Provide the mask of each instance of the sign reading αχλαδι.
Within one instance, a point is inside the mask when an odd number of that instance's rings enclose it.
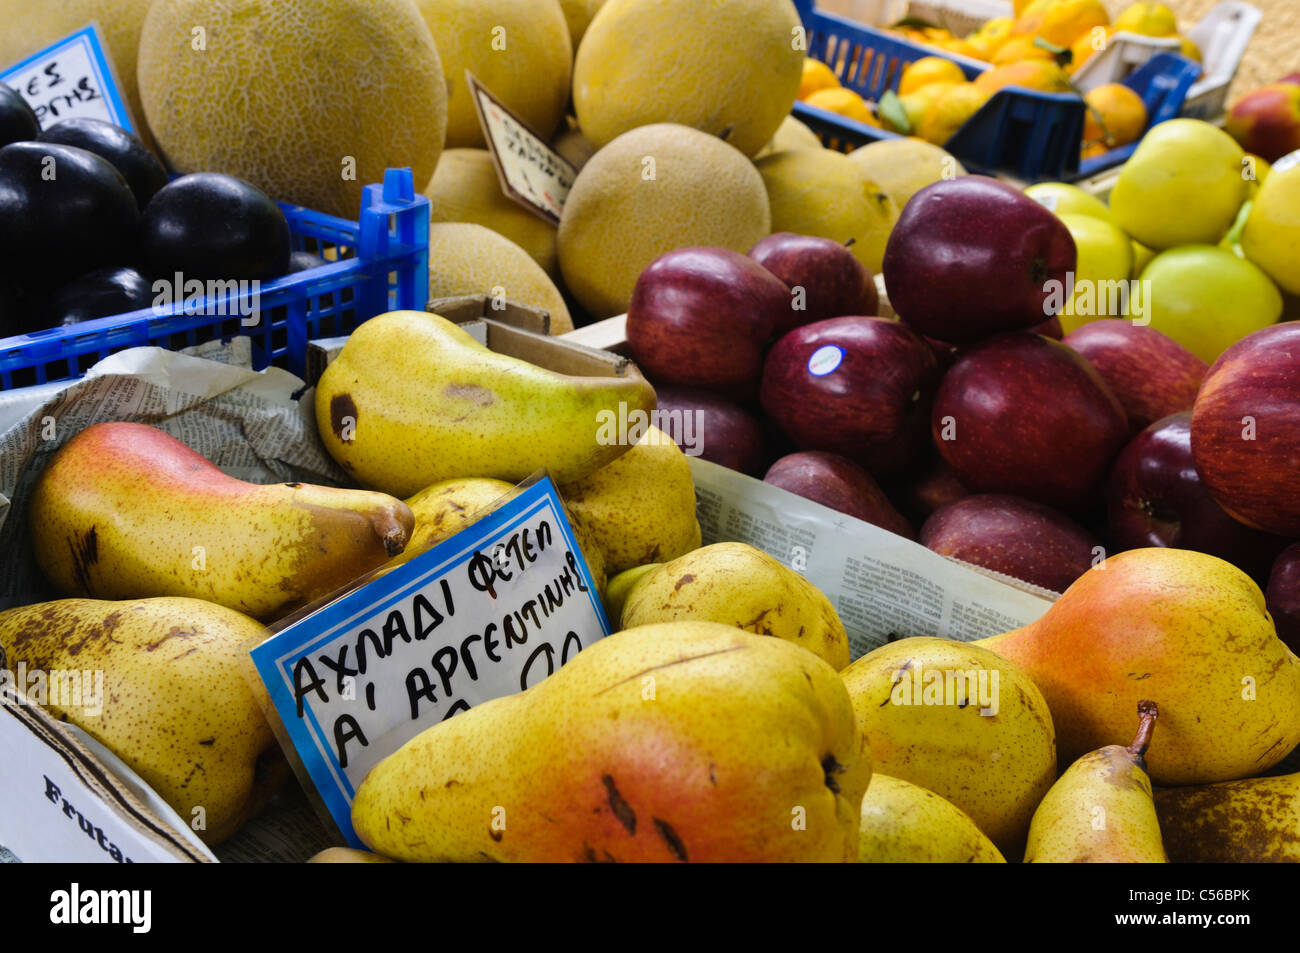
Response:
[[[372,767],[422,731],[481,702],[523,690],[539,682],[609,630],[598,593],[552,481],[544,476],[461,532],[280,631],[252,651],[253,663],[271,698],[294,754],[341,832],[355,846],[362,846],[351,825],[351,805],[356,789]]]

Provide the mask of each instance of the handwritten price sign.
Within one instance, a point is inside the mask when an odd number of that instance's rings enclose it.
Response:
[[[361,846],[351,826],[351,801],[368,770],[422,731],[481,702],[524,690],[540,681],[610,630],[596,588],[550,478],[541,479],[460,533],[275,634],[252,651],[252,661],[273,702],[286,741],[343,835],[355,846]]]
[[[577,170],[570,162],[550,148],[546,142],[508,109],[467,70],[466,77],[489,149],[495,161],[503,189],[506,195],[544,219],[557,225],[567,196],[577,175]]]
[[[92,24],[1,73],[0,80],[21,94],[35,112],[42,129],[69,118],[82,117],[108,121],[130,132],[135,131],[114,77],[113,70],[97,28]]]

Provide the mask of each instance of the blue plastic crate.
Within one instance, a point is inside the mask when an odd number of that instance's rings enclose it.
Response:
[[[1137,144],[1131,144],[1080,162],[1085,106],[1076,95],[1047,93],[1018,88],[1000,89],[944,146],[972,171],[1009,174],[1029,181],[1082,179],[1126,160]],[[813,0],[794,0],[808,36],[808,55],[831,66],[844,86],[871,100],[877,100],[888,90],[897,90],[904,67],[922,57],[939,56],[957,63],[968,79],[973,79],[990,66],[937,49],[915,44],[900,37],[817,9]],[[1123,81],[1143,97],[1151,125],[1175,117],[1200,71],[1199,65],[1179,54],[1159,53]],[[811,128],[827,147],[846,152],[866,143],[898,135],[797,101],[792,113]]]
[[[335,259],[316,269],[262,283],[259,289],[260,319],[252,326],[243,326],[241,315],[252,295],[234,293],[204,300],[201,309],[178,302],[165,309],[148,309],[0,340],[0,390],[76,378],[110,353],[137,346],[157,346],[175,350],[218,339],[226,342],[239,335],[251,337],[253,366],[259,370],[273,364],[303,377],[309,340],[346,334],[366,319],[394,309],[424,310],[428,295],[429,199],[415,190],[411,169],[388,169],[383,184],[364,187],[359,223],[282,203],[295,248]]]

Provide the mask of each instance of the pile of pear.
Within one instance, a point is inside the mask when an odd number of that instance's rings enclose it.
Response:
[[[652,428],[636,443],[599,440],[601,415],[654,410],[655,391],[635,372],[622,377],[575,377],[491,351],[447,319],[420,312],[396,312],[371,319],[354,332],[320,381],[315,398],[321,439],[355,486],[348,488],[292,483],[258,485],[233,478],[164,430],[130,420],[95,424],[52,447],[25,506],[37,565],[63,599],[0,612],[0,650],[12,670],[103,670],[106,692],[102,711],[47,705],[53,715],[84,728],[132,767],[211,845],[230,836],[267,801],[287,772],[264,713],[267,698],[244,677],[248,651],[268,636],[265,628],[372,575],[387,572],[465,527],[516,491],[516,484],[544,467],[557,480],[597,588],[603,591],[606,573],[683,555],[701,544],[687,459],[671,440]]]
[[[406,862],[544,861],[1123,862],[1300,860],[1300,775],[1265,776],[1300,743],[1300,660],[1278,639],[1256,584],[1231,564],[1199,553],[1165,549],[1131,550],[1092,569],[1031,625],[971,644],[924,637],[898,639],[847,664],[849,645],[842,622],[827,597],[791,568],[747,545],[722,542],[612,576],[604,597],[616,634],[591,646],[553,676],[522,693],[497,699],[426,730],[371,770],[353,800],[353,827],[370,852],[330,859],[388,858]],[[942,687],[960,680],[971,690],[956,697]],[[900,691],[918,673],[916,695]]]

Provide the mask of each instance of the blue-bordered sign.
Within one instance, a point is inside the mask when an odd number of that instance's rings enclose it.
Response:
[[[363,846],[352,829],[350,813],[354,794],[368,770],[421,731],[476,704],[535,685],[582,649],[610,632],[598,593],[551,480],[545,476],[471,526],[420,555],[280,631],[252,651],[253,664],[268,691],[293,752],[344,836],[355,846]]]
[[[111,63],[97,28],[91,24],[1,73],[0,80],[20,93],[34,110],[42,129],[67,118],[82,117],[106,120],[130,132],[135,132],[126,106],[117,85]]]

